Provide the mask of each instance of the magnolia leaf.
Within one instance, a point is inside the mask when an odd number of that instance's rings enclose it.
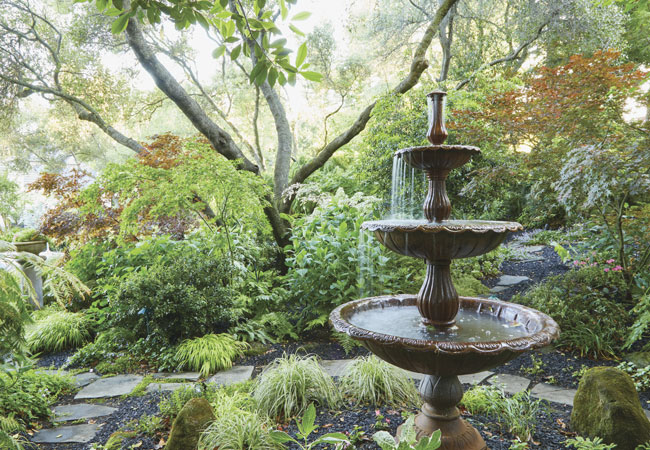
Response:
[[[304,37],[305,35],[303,32],[292,24],[290,24],[289,27],[294,33],[300,36]]]
[[[306,12],[301,12],[293,16],[292,19],[293,20],[297,21],[304,20],[310,17],[312,13],[304,11]]]
[[[299,73],[306,79],[310,81],[319,82],[322,80],[322,74],[318,73],[319,72],[307,71],[300,71]]]
[[[300,67],[303,63],[307,55],[307,50],[306,43],[304,43],[300,45],[300,46],[297,53],[295,67]]]
[[[111,30],[113,34],[119,34],[125,30],[128,23],[129,15],[127,14],[123,14],[114,21],[111,26]]]
[[[221,45],[213,50],[212,55],[215,59],[217,59],[224,55],[226,48],[224,45]]]

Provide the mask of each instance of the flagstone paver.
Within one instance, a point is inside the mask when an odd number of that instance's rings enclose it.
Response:
[[[85,399],[114,397],[125,395],[131,393],[136,386],[142,381],[143,377],[138,375],[119,375],[112,377],[99,379],[88,385],[78,392],[74,400]]]
[[[222,385],[228,385],[246,381],[250,379],[254,370],[254,366],[235,366],[230,369],[225,371],[219,372],[214,375],[207,380],[208,383],[216,383]]]
[[[503,275],[502,275],[497,282],[497,286],[513,286],[521,283],[530,280],[530,278],[526,276]]]
[[[186,372],[182,373],[159,373],[153,374],[153,379],[177,380],[183,380],[197,382],[200,378],[200,373],[196,372]]]
[[[507,290],[511,287],[507,286],[502,286],[498,285],[490,289],[490,292],[493,293],[499,293]]]
[[[62,405],[58,406],[53,409],[55,416],[54,421],[58,422],[73,421],[81,419],[86,419],[100,417],[110,415],[118,409],[101,405],[89,404],[72,404],[70,405]]]
[[[46,429],[38,431],[35,433],[31,440],[37,443],[50,443],[54,444],[63,443],[86,443],[93,439],[99,428],[99,425],[95,424],[83,424],[79,425],[65,426],[51,429]]]
[[[498,374],[488,379],[488,383],[502,388],[506,393],[513,394],[526,390],[530,384],[530,380],[526,378],[518,376],[507,374]]]
[[[531,389],[531,396],[553,402],[573,406],[573,400],[577,391],[574,389],[563,388],[545,383],[539,383]]]
[[[340,376],[344,375],[346,370],[348,366],[353,360],[347,359],[349,360],[323,360],[319,362],[324,371],[331,376]]]
[[[188,386],[194,386],[194,383],[150,383],[146,388],[146,392],[171,392],[183,387]]]
[[[86,372],[84,373],[78,374],[74,376],[75,382],[78,387],[82,387],[86,386],[100,378],[97,374],[90,372]]]
[[[474,374],[463,375],[459,376],[460,383],[474,385],[478,384],[495,374],[492,372],[485,371]]]

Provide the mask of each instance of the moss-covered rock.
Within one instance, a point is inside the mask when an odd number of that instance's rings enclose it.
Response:
[[[602,438],[605,443],[615,443],[617,450],[634,450],[637,446],[650,440],[650,422],[646,417],[640,403],[632,378],[624,372],[618,369],[610,367],[596,367],[587,371],[581,380],[575,397],[571,420],[572,428],[581,435],[592,438],[597,436]]]
[[[215,417],[209,402],[203,398],[193,398],[187,402],[180,411],[173,424],[169,439],[164,450],[196,450],[198,441],[201,433]]]

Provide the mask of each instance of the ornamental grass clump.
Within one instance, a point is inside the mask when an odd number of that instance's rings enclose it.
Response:
[[[57,352],[72,348],[78,348],[90,340],[90,330],[92,322],[89,318],[82,313],[75,313],[60,309],[47,309],[38,311],[34,314],[35,322],[27,326],[26,333],[26,338],[28,346],[31,352]]]
[[[419,397],[413,382],[403,370],[389,364],[373,355],[355,359],[348,367],[345,374],[340,381],[341,390],[345,396],[353,399],[357,402],[376,405],[385,404],[396,407],[406,405],[413,406],[417,405]]]
[[[175,356],[178,362],[178,369],[186,368],[190,370],[199,371],[202,376],[206,376],[217,371],[232,367],[234,359],[242,355],[248,347],[248,344],[237,340],[228,334],[223,333],[217,335],[213,334],[209,334],[199,338],[185,340],[178,348]]]
[[[287,418],[304,412],[310,403],[316,403],[321,406],[332,407],[338,406],[341,401],[341,396],[331,377],[323,371],[315,356],[302,357],[295,355],[286,355],[273,361],[258,377],[253,391],[253,397],[260,411],[272,418]]]
[[[198,450],[212,450],[216,448],[223,450],[271,450],[279,447],[271,438],[270,431],[274,428],[272,423],[267,418],[263,417],[257,412],[254,403],[246,392],[238,391],[230,392],[226,389],[219,389],[208,396],[215,415],[215,419],[200,436]]]

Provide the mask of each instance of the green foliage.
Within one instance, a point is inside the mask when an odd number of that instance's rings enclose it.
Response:
[[[122,374],[135,372],[142,367],[141,360],[131,354],[127,353],[119,356],[113,359],[103,360],[98,363],[95,367],[96,371],[104,375],[113,374]]]
[[[6,227],[9,227],[12,222],[16,223],[20,217],[24,204],[19,193],[19,186],[8,177],[7,172],[0,172],[0,218]]]
[[[346,396],[360,403],[376,405],[388,405],[396,407],[405,405],[416,406],[420,398],[413,382],[403,370],[391,365],[371,354],[371,356],[358,358],[351,362],[347,369],[345,374],[340,380],[341,392]]]
[[[165,427],[163,423],[163,420],[160,416],[144,414],[137,420],[134,427],[136,431],[145,435],[151,437],[155,436],[158,432],[163,431]]]
[[[321,406],[332,407],[339,406],[341,399],[340,394],[331,377],[325,373],[314,356],[303,357],[293,354],[275,360],[265,368],[263,372],[256,378],[253,397],[260,410],[269,417],[276,417],[287,418],[305,411],[310,403],[315,402]]]
[[[526,442],[530,440],[534,434],[538,415],[542,409],[541,400],[533,400],[528,391],[523,391],[508,398],[501,390],[493,386],[475,386],[464,394],[461,404],[472,414],[481,414],[490,416],[520,440]]]
[[[574,448],[577,450],[610,450],[615,448],[617,444],[604,444],[601,438],[597,437],[593,438],[584,438],[580,436],[575,437],[577,438],[572,438],[565,441],[566,448]]]
[[[344,351],[346,355],[349,355],[354,348],[362,347],[360,341],[353,339],[346,333],[333,332],[332,338],[342,346]]]
[[[421,438],[418,442],[416,434],[414,420],[414,416],[410,416],[402,426],[401,433],[399,437],[399,442],[386,431],[379,431],[373,435],[373,439],[382,450],[437,450],[441,445],[441,431],[437,430],[429,437]]]
[[[91,367],[102,361],[107,362],[113,361],[127,354],[127,347],[136,340],[134,333],[130,330],[123,328],[116,327],[100,332],[94,341],[81,348],[72,356],[67,364],[67,367]]]
[[[43,235],[38,230],[29,228],[16,232],[13,236],[13,242],[26,242],[42,240],[47,240],[47,238]]]
[[[286,263],[289,268],[286,280],[290,294],[290,300],[295,310],[300,311],[298,328],[302,330],[325,324],[332,309],[341,304],[363,295],[383,292],[390,278],[384,268],[389,260],[383,253],[381,246],[371,243],[359,246],[361,234],[360,227],[362,222],[370,218],[376,200],[356,194],[349,198],[341,189],[333,196],[324,196],[311,214],[297,219],[293,223],[292,234]],[[360,259],[367,262],[359,265]]]
[[[617,367],[618,369],[622,370],[632,377],[636,388],[638,392],[646,391],[650,389],[650,366],[643,367],[639,367],[635,364],[631,362],[621,362]]]
[[[514,297],[512,301],[529,306],[548,314],[560,325],[561,333],[558,344],[563,347],[577,350],[582,355],[589,355],[596,358],[615,356],[623,343],[628,316],[624,309],[617,302],[626,288],[620,272],[606,271],[597,265],[571,270],[563,275],[552,277],[523,294]]]
[[[650,324],[650,289],[648,289],[642,297],[638,301],[632,310],[632,314],[636,316],[634,322],[630,327],[625,342],[624,349],[628,349],[634,345],[637,341],[641,340],[647,331]],[[646,349],[650,346],[647,344],[642,348]]]
[[[335,445],[337,449],[344,448],[342,445],[348,443],[348,436],[342,433],[328,433],[319,437],[309,443],[309,436],[319,427],[315,425],[316,413],[316,409],[312,402],[307,408],[301,420],[296,419],[296,423],[298,430],[296,434],[297,439],[295,439],[285,432],[278,430],[271,431],[271,436],[274,441],[279,444],[284,444],[289,442],[297,446],[302,450],[310,450],[316,446],[326,444],[331,445]]]
[[[210,334],[201,337],[183,341],[179,346],[176,353],[176,358],[179,362],[178,369],[186,368],[192,370],[199,371],[203,377],[218,371],[232,367],[233,361],[237,356],[242,356],[248,344],[237,340],[228,334],[223,333],[218,335]]]
[[[26,333],[27,344],[31,352],[35,353],[40,352],[52,353],[72,348],[77,348],[81,346],[89,340],[92,326],[92,322],[84,313],[74,313],[63,309],[55,308],[49,308],[35,312],[35,319],[34,323],[27,326]]]
[[[187,402],[193,398],[198,398],[205,397],[205,393],[193,385],[187,385],[174,390],[168,398],[162,400],[159,405],[160,412],[162,417],[167,419],[171,424]],[[205,389],[213,389],[209,387]]]
[[[75,388],[74,381],[70,376],[52,375],[32,370],[19,369],[14,371],[0,372],[0,417],[9,417],[15,419],[22,430],[33,421],[48,419],[51,415],[50,407],[59,396],[69,393]]]
[[[495,277],[501,274],[500,267],[503,262],[509,257],[510,251],[504,247],[499,247],[498,249],[476,257],[458,259],[453,261],[453,273],[470,275],[477,279]]]
[[[175,260],[168,263],[158,263],[134,273],[122,282],[116,295],[111,302],[112,315],[110,321],[111,325],[133,330],[137,337],[148,338],[156,337],[166,344],[175,344],[184,339],[200,336],[213,332],[224,331],[232,324],[236,313],[234,306],[235,293],[230,284],[230,277],[233,269],[228,259],[187,249],[188,251],[177,254]]]
[[[250,449],[271,450],[277,448],[277,444],[271,439],[271,429],[273,425],[270,421],[256,412],[255,406],[248,394],[240,391],[229,392],[224,389],[219,389],[210,396],[210,402],[215,414],[215,419],[200,436],[198,450],[211,450],[215,448],[227,450],[246,450]]]
[[[252,320],[237,324],[229,329],[229,333],[235,336],[239,340],[243,342],[253,343],[256,342],[263,344],[273,343],[274,341],[267,333],[263,325],[257,321]]]
[[[296,340],[299,338],[296,327],[289,319],[286,313],[276,312],[270,312],[259,317],[258,322],[272,335],[278,340],[281,341],[288,337]]]
[[[11,416],[8,417],[0,416],[0,448],[8,450],[23,450],[29,443],[28,441],[17,433],[21,428],[20,423]]]

